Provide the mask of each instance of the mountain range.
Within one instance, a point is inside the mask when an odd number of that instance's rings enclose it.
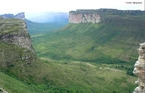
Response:
[[[35,12],[31,13],[25,12],[27,13],[22,12],[15,15],[13,14],[4,14],[0,16],[3,16],[3,18],[15,18],[26,19],[33,22],[38,23],[60,23],[64,24],[68,23],[68,13],[62,12]]]
[[[134,64],[138,57],[137,50],[139,43],[144,42],[145,38],[145,27],[144,29],[145,22],[145,18],[144,11],[127,11],[112,9],[107,9],[91,10],[85,9],[87,10],[78,10],[69,12],[69,23],[57,23],[60,25],[55,25],[56,23],[53,24],[54,27],[51,28],[52,24],[44,23],[38,23],[27,20],[28,19],[23,20],[17,17],[9,18],[0,17],[0,92],[17,93],[132,93],[132,92],[136,86],[134,82],[137,78],[132,74]],[[48,31],[43,31],[47,29]],[[38,32],[42,30],[42,32]]]
[[[66,12],[38,12],[28,13],[26,12],[25,14],[27,19],[33,22],[42,23],[68,23],[68,13]]]
[[[68,23],[68,13],[58,12],[48,12],[28,13],[20,12],[22,13],[15,14],[17,15],[11,14],[6,14],[0,15],[4,18],[17,18],[25,20],[25,21],[27,25],[28,30],[31,35],[37,34],[41,34],[51,31],[58,29],[62,27]]]

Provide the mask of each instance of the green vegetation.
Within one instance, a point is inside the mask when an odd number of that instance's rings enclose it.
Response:
[[[119,66],[115,64],[114,65],[110,64],[111,65],[105,64],[100,64],[85,62],[66,60],[67,59],[60,60],[56,60],[48,58],[42,58],[41,61],[36,58],[35,60],[28,64],[29,60],[21,60],[22,56],[34,56],[31,58],[35,58],[35,56],[29,52],[23,52],[25,49],[19,47],[14,45],[8,45],[4,43],[0,43],[1,49],[1,59],[0,80],[0,84],[4,89],[10,93],[20,93],[18,92],[25,93],[77,93],[97,93],[95,92],[104,93],[111,93],[114,91],[118,93],[123,93],[127,92],[130,93],[135,88],[134,81],[138,78],[127,75],[125,70],[118,70],[114,67]],[[120,87],[119,89],[117,88]]]
[[[137,51],[133,51],[138,48],[138,44],[142,42],[144,42],[145,30],[144,25],[143,25],[145,21],[143,20],[131,22],[129,18],[126,22],[124,18],[123,23],[121,21],[117,21],[121,19],[113,19],[111,22],[107,23],[92,24],[92,23],[73,24],[69,24],[64,27],[58,31],[50,32],[47,34],[38,37],[34,37],[33,40],[33,44],[39,57],[49,57],[55,59],[67,59],[81,61],[100,62],[107,63],[105,62],[112,63],[117,63],[120,61],[121,63],[125,61],[133,64],[137,58]]]
[[[34,89],[33,87],[29,85],[24,83],[24,82],[18,80],[18,79],[11,77],[4,73],[0,72],[0,87],[4,88],[8,93],[38,93],[36,89],[35,91],[35,87]]]
[[[43,61],[40,65],[39,63],[39,69],[37,68],[38,69],[32,68],[36,71],[41,71],[38,76],[35,73],[35,79],[36,81],[38,77],[41,82],[42,82],[43,79],[45,82],[44,84],[44,82],[40,84],[29,83],[22,81],[18,81],[18,79],[17,78],[13,78],[5,74],[0,72],[1,79],[0,82],[1,86],[5,89],[10,93],[19,93],[19,92],[23,93],[27,92],[28,93],[98,93],[113,93],[113,91],[117,93],[131,93],[135,87],[134,82],[134,81],[138,78],[126,75],[125,76],[126,72],[123,70],[118,70],[114,68],[110,67],[106,64],[96,64],[83,62],[75,61],[67,61],[61,60],[59,61],[51,59],[43,59]],[[28,77],[31,78],[33,77]]]
[[[44,33],[45,29],[41,29],[42,24],[45,27],[48,25],[43,24],[28,23],[28,30],[30,30],[33,41],[33,44],[37,54],[41,59],[38,58],[35,54],[28,50],[19,46],[12,44],[7,44],[3,42],[0,42],[0,86],[10,93],[132,93],[132,92],[136,86],[133,82],[138,79],[132,75],[133,65],[137,59],[138,55],[136,50],[139,43],[144,42],[145,32],[144,24],[145,22],[144,15],[132,15],[118,16],[118,14],[110,15],[104,17],[103,21],[97,24],[88,23],[74,24],[68,24],[62,28],[53,32],[51,31],[46,34]],[[0,26],[1,31],[0,35],[10,32],[12,34],[17,33],[17,28],[14,32],[15,24],[10,26],[13,26],[7,30],[2,27],[4,22],[1,21]],[[10,19],[10,22],[16,22],[17,19]],[[48,30],[54,30],[60,27],[56,26],[58,27],[51,28]],[[34,34],[35,27],[40,27]],[[37,32],[42,31],[43,32]]]
[[[33,36],[33,44],[37,54],[40,58],[48,60],[46,62],[52,67],[48,67],[50,75],[48,79],[49,84],[54,84],[56,88],[52,87],[53,91],[57,91],[61,93],[106,93],[130,93],[134,90],[135,86],[134,82],[136,79],[132,73],[133,69],[133,65],[137,59],[138,55],[136,50],[139,43],[144,42],[145,31],[144,24],[145,22],[144,15],[134,15],[118,16],[117,14],[105,16],[102,22],[98,24],[87,23],[75,24],[68,24],[62,28],[58,30],[37,36]],[[52,69],[56,69],[54,70],[51,72]]]
[[[27,25],[28,30],[30,35],[34,35],[43,34],[50,31],[53,31],[62,27],[67,24],[65,23],[38,23],[32,22],[28,20],[25,20],[25,21]]]
[[[25,22],[23,20],[15,19],[0,19],[0,35],[5,34],[13,34],[18,33],[22,30],[25,28],[23,26],[25,25],[23,23]]]

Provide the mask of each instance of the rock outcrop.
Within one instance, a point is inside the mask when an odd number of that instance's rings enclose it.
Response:
[[[17,14],[13,17],[16,18],[23,19],[24,21],[25,17],[25,13],[23,12]]]
[[[134,83],[138,84],[138,87],[136,87],[133,93],[145,93],[145,42],[140,44],[140,48],[138,50],[139,55],[138,59],[135,64],[134,67],[135,67],[133,72],[138,78],[138,80]]]
[[[0,93],[9,93],[6,91],[2,88],[0,88]]]
[[[4,42],[8,44],[14,44],[22,47],[28,49],[26,50],[30,50],[34,52],[34,50],[32,46],[30,35],[28,33],[26,25],[24,21],[25,20],[17,19],[12,19],[14,18],[10,19],[9,18],[7,19],[0,19],[0,42]]]
[[[145,13],[144,11],[136,10],[125,10],[109,9],[79,9],[75,11],[70,11],[69,14],[69,23],[97,23],[107,21],[107,22],[111,20],[114,20],[112,19],[108,19],[109,15],[110,16],[117,18],[115,15],[120,15],[118,16],[123,15],[132,15],[143,14]]]
[[[69,22],[72,23],[89,23],[87,22],[92,23],[96,23],[100,22],[100,18],[101,20],[100,14],[99,14],[95,12],[90,13],[84,12],[86,13],[80,13],[82,12],[77,13],[74,11],[70,11],[69,14]]]

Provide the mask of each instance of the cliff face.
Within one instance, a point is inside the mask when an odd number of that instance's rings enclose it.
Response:
[[[69,14],[69,23],[94,23],[105,22],[109,22],[115,19],[115,20],[118,19],[119,19],[120,22],[119,16],[121,19],[123,14],[123,16],[125,16],[130,15],[128,16],[132,15],[137,16],[141,14],[141,15],[145,13],[145,11],[135,10],[125,10],[109,9],[83,9],[85,10],[81,9],[79,9],[75,11],[70,11]],[[111,18],[113,19],[110,19]]]
[[[0,70],[3,71],[5,72],[3,73],[7,73],[23,80],[29,81],[30,76],[32,73],[32,69],[31,69],[33,65],[34,67],[36,62],[40,62],[36,55],[32,46],[31,39],[26,27],[24,20],[16,18],[4,18],[0,17]]]
[[[100,18],[100,14],[95,12],[93,13],[94,12],[90,13],[86,12],[82,13],[83,12],[78,12],[78,13],[74,11],[70,11],[69,14],[69,22],[72,23],[88,23],[88,22],[92,23],[96,23],[100,22],[101,16]]]
[[[28,49],[26,50],[30,50],[34,52],[34,50],[32,46],[30,37],[27,30],[26,25],[24,21],[19,19],[0,19],[0,42],[4,42],[8,44],[14,44],[22,47]]]

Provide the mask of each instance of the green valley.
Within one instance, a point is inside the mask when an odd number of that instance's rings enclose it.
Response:
[[[101,21],[97,23],[93,23],[89,22],[83,23],[84,21],[80,23],[76,23],[60,24],[46,24],[36,23],[26,20],[25,19],[26,24],[22,20],[18,19],[4,19],[0,16],[0,87],[7,91],[9,93],[132,93],[136,86],[134,83],[138,78],[132,73],[134,64],[137,60],[138,56],[137,50],[139,46],[139,43],[145,42],[145,17],[144,12],[136,11],[131,11],[133,12],[114,10],[108,10],[106,9],[101,12],[99,11],[101,17]],[[75,14],[90,14],[95,10],[87,11],[82,10],[74,13]],[[27,32],[26,25],[27,23],[28,32]],[[32,46],[31,43],[31,37],[32,39]],[[28,31],[31,34],[29,36]],[[85,17],[86,15],[82,16]]]
[[[25,22],[26,22],[29,33],[31,35],[43,34],[50,31],[53,31],[62,27],[67,24],[65,23],[38,23],[30,21],[26,19],[25,18]]]
[[[90,23],[84,23],[76,24],[70,23],[68,24],[64,27],[57,31],[50,32],[44,35],[42,35],[38,37],[33,38],[33,44],[39,57],[50,57],[54,59],[64,59],[80,61],[100,62],[101,63],[114,63],[125,62],[134,63],[134,62],[137,58],[137,51],[135,51],[138,47],[138,43],[144,42],[145,31],[144,24],[145,24],[144,17],[131,15],[130,18],[125,18],[128,16],[122,17],[123,16],[115,17],[117,16],[112,16],[109,18],[104,22],[96,24]]]

